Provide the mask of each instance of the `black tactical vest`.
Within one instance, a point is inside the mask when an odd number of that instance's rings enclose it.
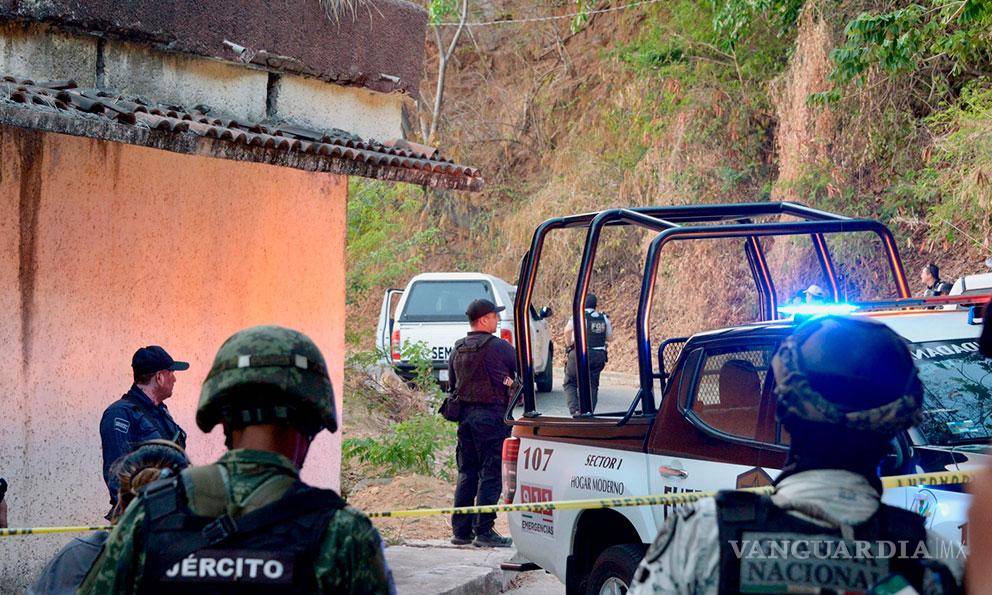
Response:
[[[587,349],[605,349],[607,342],[607,325],[606,316],[601,312],[594,310],[587,310],[585,318],[587,345]]]
[[[170,478],[150,485],[144,492],[145,522],[143,526],[145,562],[140,593],[218,593],[318,593],[314,568],[324,531],[333,515],[346,504],[335,492],[310,487],[297,480],[280,499],[235,519],[226,514],[219,517],[197,516],[190,508],[182,478]]]
[[[737,491],[721,491],[716,496],[720,546],[719,593],[724,594],[744,592],[762,593],[815,592],[827,593],[864,592],[896,575],[900,576],[920,593],[950,593],[958,591],[954,577],[945,566],[931,559],[915,558],[927,542],[923,517],[909,511],[881,504],[877,512],[865,522],[854,527],[854,541],[845,541],[838,530],[802,520],[775,505],[769,496]],[[883,543],[894,543],[894,550],[887,553]],[[935,591],[931,588],[935,583],[943,586]]]
[[[485,364],[489,343],[495,337],[489,333],[484,335],[470,335],[458,340],[453,347],[455,354],[452,360],[456,379],[455,393],[459,401],[476,404],[485,404],[504,405],[508,394],[504,385],[494,386]]]

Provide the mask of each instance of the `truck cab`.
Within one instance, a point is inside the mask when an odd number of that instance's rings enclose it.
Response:
[[[516,309],[524,308],[544,234],[572,225],[588,229],[573,311],[575,329],[583,329],[581,309],[599,231],[604,225],[644,225],[658,233],[647,251],[637,319],[639,389],[626,411],[594,411],[583,397],[585,336],[577,332],[576,343],[582,416],[565,418],[543,413],[540,401],[523,387],[506,414],[513,434],[504,444],[504,496],[508,502],[532,502],[705,491],[769,485],[784,464],[790,438],[775,418],[775,381],[769,364],[779,344],[806,316],[837,312],[878,319],[906,339],[925,387],[924,422],[894,440],[880,471],[885,475],[974,468],[984,464],[992,422],[983,404],[992,396],[992,364],[978,354],[977,338],[988,295],[911,299],[893,238],[885,227],[874,221],[849,219],[791,203],[746,204],[613,210],[548,221],[539,228],[522,268]],[[640,506],[608,509],[510,513],[511,532],[520,555],[564,581],[567,593],[623,593],[640,559],[674,506]],[[757,321],[736,326],[702,330],[685,337],[652,337],[651,296],[660,251],[668,241],[718,236],[740,238],[762,301]],[[826,303],[781,306],[762,249],[762,237],[809,233],[831,300]],[[853,230],[878,236],[889,266],[893,298],[855,303],[843,300],[840,279],[824,237]],[[968,496],[957,486],[886,490],[882,500],[925,515],[927,527],[956,542],[966,541]],[[518,345],[518,365],[525,369],[526,344]],[[773,222],[754,220],[775,214]]]
[[[412,380],[417,373],[416,364],[410,357],[410,347],[423,343],[429,355],[432,372],[443,389],[448,390],[448,360],[455,342],[466,335],[470,329],[465,313],[467,307],[474,299],[487,299],[506,309],[500,313],[497,335],[514,345],[517,335],[513,306],[516,289],[501,279],[483,273],[449,272],[436,272],[417,275],[410,280],[405,289],[388,289],[384,295],[377,331],[378,346],[384,364],[389,365],[405,380]],[[550,308],[544,308],[539,312],[532,307],[527,309],[528,329],[531,334],[529,343],[536,346],[532,366],[538,372],[534,378],[538,392],[550,392],[553,382],[553,346],[546,320],[551,314]]]

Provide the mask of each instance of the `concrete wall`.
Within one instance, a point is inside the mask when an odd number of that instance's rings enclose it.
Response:
[[[310,79],[282,74],[275,89],[270,90],[270,104],[280,118],[318,129],[336,128],[357,134],[366,139],[372,138],[381,141],[402,138],[401,114],[403,99],[398,93],[384,94],[360,88],[335,87]],[[312,108],[317,105],[322,106],[318,111]]]
[[[184,54],[162,52],[149,45],[109,39],[100,44],[93,36],[70,36],[43,25],[6,24],[0,24],[0,74],[38,81],[74,79],[80,86],[102,88],[130,97],[141,97],[151,101],[190,108],[200,105],[210,106],[210,116],[246,122],[284,122],[317,129],[338,128],[367,139],[383,141],[402,138],[401,113],[404,96],[398,92],[383,93],[360,87],[344,86],[290,74],[268,72],[260,68]]]
[[[224,451],[221,430],[204,436],[193,423],[199,388],[220,343],[240,327],[271,322],[301,329],[314,339],[327,357],[335,387],[341,389],[343,372],[346,181],[345,177],[179,154],[67,136],[0,128],[0,388],[0,474],[10,482],[8,497],[12,527],[100,523],[108,502],[102,479],[98,424],[102,411],[130,386],[130,357],[137,346],[158,342],[192,367],[179,375],[174,395],[167,403],[179,424],[189,432],[189,452],[194,464],[209,463]],[[52,553],[71,535],[0,538],[0,593],[23,588]],[[339,475],[340,436],[322,433],[315,444],[302,476],[311,483],[336,488]]]

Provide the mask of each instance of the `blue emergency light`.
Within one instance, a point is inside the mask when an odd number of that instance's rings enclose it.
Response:
[[[794,304],[777,307],[778,313],[788,316],[810,317],[824,315],[848,315],[858,310],[859,306],[853,304],[843,303],[824,303],[820,304],[811,303],[807,304]]]

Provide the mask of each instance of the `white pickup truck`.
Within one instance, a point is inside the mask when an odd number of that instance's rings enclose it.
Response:
[[[840,293],[826,238],[832,233],[871,232],[881,237],[895,282],[896,299],[861,304],[822,304],[824,313],[834,308],[881,320],[907,340],[925,388],[924,421],[893,441],[891,453],[880,468],[884,475],[977,468],[987,462],[992,417],[986,404],[992,396],[992,363],[978,354],[979,319],[988,295],[911,299],[892,236],[878,222],[849,219],[788,203],[757,203],[749,205],[716,205],[615,210],[553,220],[540,228],[520,274],[520,296],[530,295],[543,234],[558,227],[641,224],[661,233],[648,253],[645,271],[650,281],[655,275],[658,253],[666,240],[722,237],[742,240],[756,282],[761,314],[753,324],[700,332],[690,337],[651,338],[651,330],[665,327],[649,320],[653,283],[644,283],[637,317],[640,388],[627,411],[594,411],[583,393],[582,362],[585,337],[576,336],[582,415],[567,418],[548,415],[550,401],[528,393],[526,382],[506,415],[513,432],[503,447],[504,496],[507,502],[520,503],[704,491],[768,485],[783,466],[790,438],[775,418],[774,380],[769,365],[778,345],[799,323],[777,306],[774,280],[765,266],[759,237],[808,233],[822,250],[819,261],[836,303]],[[510,528],[519,556],[559,577],[569,594],[625,593],[637,564],[673,506],[510,513]],[[883,501],[921,513],[929,528],[956,542],[966,542],[968,497],[959,485],[886,490]],[[751,223],[758,215],[793,216],[801,221]],[[587,287],[577,287],[573,315],[578,319]],[[528,371],[519,354],[527,345],[519,345],[518,364],[526,381]],[[523,298],[516,305],[518,311],[529,306]],[[593,263],[587,257],[581,266],[580,273]],[[597,230],[591,228],[587,237],[595,241]]]
[[[515,288],[501,279],[487,274],[470,272],[434,272],[420,274],[412,278],[405,289],[390,289],[386,291],[381,308],[377,331],[379,350],[399,375],[408,380],[414,377],[415,367],[404,355],[404,347],[422,342],[429,349],[435,376],[443,389],[447,389],[448,376],[447,363],[455,342],[466,335],[470,329],[465,313],[467,307],[474,299],[486,299],[506,308],[501,314],[496,335],[514,344],[517,337],[513,308]],[[553,344],[546,320],[551,314],[550,308],[545,307],[539,312],[529,307],[530,344],[534,346],[533,369],[538,370],[534,380],[538,393],[551,392],[553,384]]]

